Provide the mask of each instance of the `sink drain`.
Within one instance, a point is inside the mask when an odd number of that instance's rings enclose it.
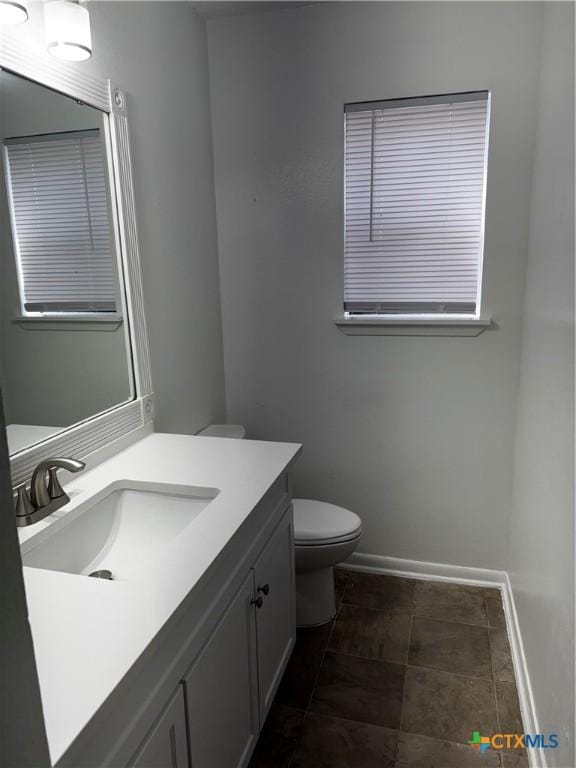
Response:
[[[89,574],[89,577],[92,577],[102,579],[113,580],[112,571],[105,569],[97,570]]]

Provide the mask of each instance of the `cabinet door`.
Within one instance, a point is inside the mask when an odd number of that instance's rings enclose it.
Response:
[[[130,768],[189,768],[187,745],[184,700],[182,687],[179,686],[157,723],[151,730],[133,759],[130,763]]]
[[[257,701],[257,687],[255,621],[253,599],[253,576],[251,572],[230,605],[185,679],[192,768],[242,768],[248,761],[259,732]]]
[[[287,511],[256,562],[254,566],[256,597],[262,597],[262,604],[256,611],[258,654],[258,666],[260,721],[264,722],[293,647],[295,640],[295,596],[294,573],[293,516],[291,506]]]

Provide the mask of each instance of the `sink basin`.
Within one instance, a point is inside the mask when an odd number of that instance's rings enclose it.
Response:
[[[113,580],[129,580],[153,561],[164,548],[192,523],[219,493],[218,489],[205,487],[165,486],[125,483],[121,488],[116,484],[105,491],[94,504],[90,504],[69,522],[64,518],[51,535],[23,554],[23,564],[32,567],[88,576],[96,571],[110,571]]]

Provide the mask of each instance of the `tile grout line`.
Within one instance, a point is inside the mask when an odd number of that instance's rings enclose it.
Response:
[[[330,642],[340,611],[341,605],[339,605],[336,611],[327,639],[317,673],[316,673],[311,691],[305,712],[305,716],[309,713],[311,704],[317,685],[320,674],[326,655],[328,652]]]
[[[408,639],[408,651],[406,656],[406,660],[400,661],[396,659],[365,655],[357,653],[352,653],[338,649],[333,649],[327,648],[326,651],[336,655],[393,665],[398,666],[404,666],[416,669],[422,669],[452,675],[469,679],[488,681],[492,681],[493,673],[491,672],[489,676],[481,676],[470,673],[458,672],[422,664],[412,663],[409,660],[409,650],[412,631],[412,623],[414,618],[421,618],[414,616],[410,616],[410,623]],[[492,670],[492,662],[490,653],[490,664]],[[480,628],[488,630],[485,626]],[[489,632],[487,632],[488,638],[489,641]]]
[[[482,627],[486,628],[490,626],[486,604],[486,589],[492,590],[492,588],[468,585],[457,585],[471,588],[481,594],[482,600],[482,606],[484,610],[485,623],[481,624],[463,621],[458,621],[434,615],[424,614],[419,614],[413,599],[411,609],[394,611],[390,612],[387,608],[376,608],[352,602],[347,602],[345,593],[344,591],[341,603],[368,610],[383,612],[388,612],[392,615],[399,614],[409,614],[416,618],[424,618],[437,621],[442,621],[476,627]],[[381,576],[388,579],[407,581],[417,584],[421,583],[421,579],[411,579],[406,577],[389,574],[372,574]],[[493,588],[499,595],[501,600],[502,591],[501,588]],[[444,582],[430,581],[427,580],[426,583],[433,584],[444,584]],[[347,573],[360,574],[365,572],[353,571]],[[344,571],[347,569],[339,569]]]
[[[437,668],[427,666],[423,666],[414,664],[407,664],[406,666],[412,669],[419,669],[451,675],[455,677],[462,678],[469,680],[475,680],[487,682],[492,682],[492,676],[488,677],[481,677],[469,674],[465,674]]]
[[[516,680],[512,683],[505,681],[497,680],[494,670],[492,651],[492,639],[489,631],[489,639],[492,673],[493,691],[495,704],[495,708],[499,733],[503,733],[502,723],[500,715],[500,706],[497,691],[496,684],[501,683],[514,685],[514,686],[517,691]],[[525,758],[527,761],[527,753],[515,752],[501,751],[499,755],[502,767],[504,764],[504,759],[505,755],[518,755]],[[498,627],[490,627],[490,629],[501,629]]]
[[[394,732],[400,734],[399,730],[386,726],[342,716],[324,713],[319,713],[318,716],[323,719],[332,720],[338,722],[354,723],[358,725],[367,726],[371,728],[384,730],[390,732]],[[440,738],[424,733],[416,731],[402,731],[402,733],[428,740],[432,742],[441,743],[445,743],[457,746],[467,746],[468,742],[445,738]],[[501,754],[509,755],[513,753],[506,752]]]
[[[492,683],[492,690],[495,707],[496,717],[496,723],[500,733],[501,731],[501,725],[498,700],[496,689],[496,680],[494,671],[493,652],[492,641],[490,629],[491,629],[487,606],[486,602],[487,600],[486,596],[484,596],[485,608],[489,624],[488,631],[488,637],[490,657],[490,661],[492,676],[491,675]],[[504,762],[503,756],[500,752],[498,756],[501,767],[503,766]]]
[[[492,674],[483,677],[469,673],[456,672],[440,668],[401,661],[344,652],[340,650],[334,650],[327,647],[323,654],[322,661],[327,653],[331,653],[337,656],[341,656],[395,666],[400,667],[408,667],[412,669],[419,669],[471,680],[477,680],[491,683],[493,679]],[[301,711],[308,712],[309,705],[305,709],[298,707]],[[502,681],[508,684],[512,685],[514,684],[506,681]],[[314,688],[316,687],[316,682]]]
[[[400,706],[400,715],[398,729],[398,734],[396,748],[395,763],[399,762],[399,758],[400,736],[403,731],[402,731],[404,712],[404,704],[406,684],[406,680],[408,672],[413,623],[414,616],[411,613],[409,627],[407,649],[406,656],[405,671],[402,688],[402,692]]]
[[[401,732],[410,736],[414,736],[434,742],[439,742],[459,746],[468,746],[469,742],[464,740],[460,741],[443,737],[430,736],[428,733],[424,733],[417,731],[403,731]],[[510,755],[513,753],[505,752],[496,752],[495,750],[491,753],[494,754]]]
[[[347,576],[346,583],[342,592],[342,598],[336,608],[336,612],[334,617],[332,620],[332,625],[328,635],[322,656],[311,690],[306,707],[304,710],[304,716],[302,720],[302,726],[304,726],[305,721],[310,709],[310,707],[314,694],[322,666],[327,652],[331,637],[343,603],[344,595],[348,585],[349,576]],[[300,737],[287,764],[287,768],[290,768],[300,747],[301,737]]]
[[[395,616],[404,615],[409,615],[409,623],[407,645],[405,659],[404,663],[392,662],[381,659],[374,659],[371,657],[355,656],[352,654],[342,654],[360,658],[378,661],[404,667],[404,675],[402,683],[402,692],[400,702],[400,713],[398,725],[397,729],[390,729],[396,731],[396,740],[394,752],[393,763],[394,768],[397,766],[399,757],[399,741],[400,737],[405,684],[406,684],[406,675],[408,664],[413,616],[413,598],[411,609],[407,611],[398,611],[390,612],[385,610],[371,609],[345,602],[346,594],[349,584],[349,576],[343,593],[338,612],[339,613],[343,606],[346,605],[367,610],[373,610],[379,613],[388,613],[389,619]],[[331,631],[327,646],[328,648],[332,634]]]
[[[376,608],[370,607],[356,603],[344,602],[343,600],[342,605],[358,608],[365,610],[388,614],[389,616],[402,615],[409,615],[414,618],[426,619],[433,621],[438,621],[472,627],[485,628],[483,629],[494,628],[498,628],[490,625],[487,620],[486,624],[473,623],[462,621],[457,621],[453,619],[448,619],[434,615],[414,613],[414,609],[410,610],[405,610],[391,611],[385,608]]]

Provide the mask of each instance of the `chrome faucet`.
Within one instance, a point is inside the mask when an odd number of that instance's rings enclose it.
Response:
[[[62,468],[75,473],[84,469],[85,463],[75,459],[63,457],[45,459],[39,463],[33,472],[29,494],[26,488],[26,482],[17,487],[16,508],[16,522],[18,527],[26,526],[43,519],[61,507],[69,501],[69,497],[63,489],[57,476],[57,469]]]

